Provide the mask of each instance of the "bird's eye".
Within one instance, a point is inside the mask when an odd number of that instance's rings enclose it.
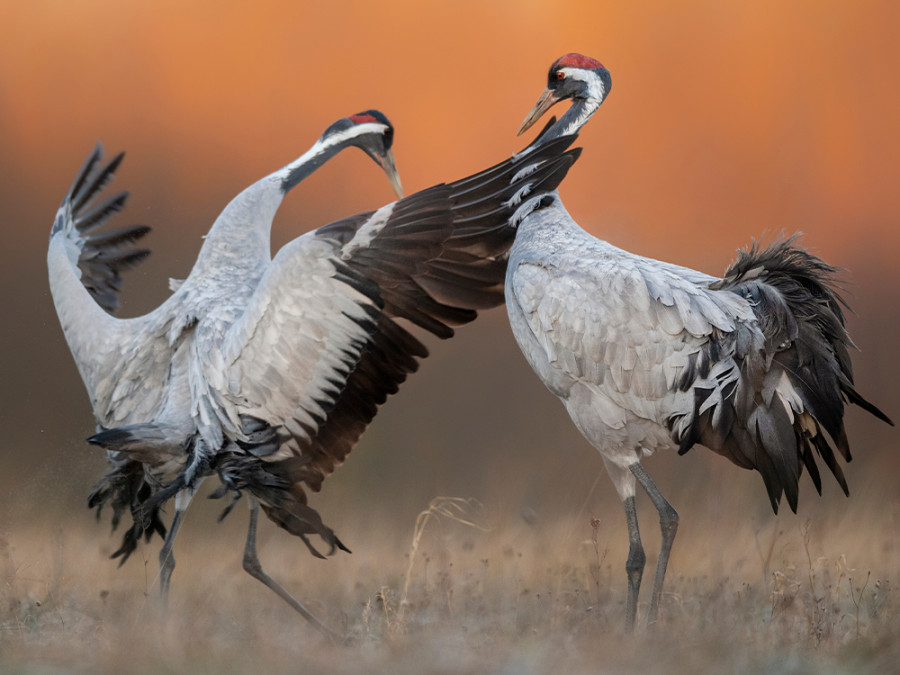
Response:
[[[564,72],[562,71],[557,71],[556,76],[557,80],[561,80],[565,79],[566,76]]]

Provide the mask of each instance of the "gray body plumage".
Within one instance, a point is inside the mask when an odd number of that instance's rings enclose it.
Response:
[[[511,252],[507,276],[507,308],[513,333],[530,365],[551,391],[560,398],[579,430],[601,453],[622,499],[634,494],[634,480],[627,467],[657,449],[675,446],[667,429],[658,423],[676,410],[689,408],[689,393],[677,391],[675,384],[686,367],[688,355],[695,352],[716,321],[721,329],[734,329],[734,315],[748,321],[753,314],[738,297],[708,297],[693,283],[710,281],[695,271],[683,278],[684,269],[629,254],[588,234],[573,221],[560,202],[523,220]],[[701,304],[712,315],[710,320],[700,311]]]
[[[549,389],[561,399],[577,427],[600,452],[622,499],[634,495],[635,478],[628,468],[643,456],[664,448],[687,450],[699,440],[743,467],[761,470],[775,510],[784,491],[792,508],[796,508],[797,483],[803,465],[815,472],[814,447],[846,489],[834,452],[850,457],[845,434],[823,419],[837,407],[839,416],[843,398],[857,402],[847,355],[849,339],[843,331],[837,297],[781,298],[776,271],[763,265],[767,253],[775,260],[794,255],[807,262],[806,253],[783,241],[764,253],[753,252],[763,266],[745,263],[746,271],[729,270],[724,279],[623,251],[583,231],[559,202],[523,220],[511,252],[507,276],[507,307],[513,332],[529,363]],[[825,316],[835,335],[797,330],[813,314]],[[799,372],[785,366],[785,358],[792,351],[806,354]],[[761,300],[753,291],[774,278],[776,285],[767,288],[775,303]]]

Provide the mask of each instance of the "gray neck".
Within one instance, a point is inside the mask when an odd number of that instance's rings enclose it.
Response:
[[[350,137],[336,143],[323,143],[321,139],[304,155],[277,173],[281,175],[281,189],[285,194],[317,170],[326,162],[352,143],[356,138]]]
[[[270,236],[273,219],[287,192],[315,171],[336,154],[353,143],[354,137],[330,138],[318,140],[306,153],[296,160],[258,181],[241,192],[224,209],[205,238],[200,254],[192,272],[192,276],[214,274],[218,271],[231,275],[241,268],[255,269],[270,260]]]

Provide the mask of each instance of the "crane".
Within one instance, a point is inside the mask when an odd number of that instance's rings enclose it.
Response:
[[[173,345],[163,346],[160,332],[189,307],[193,295],[213,292],[214,277],[196,266],[188,282],[170,280],[171,289],[178,292],[165,305],[131,329],[111,317],[119,307],[118,293],[122,284],[121,272],[141,262],[150,252],[132,247],[151,230],[146,226],[130,226],[92,235],[114,213],[124,208],[129,193],[121,192],[95,206],[91,203],[114,175],[125,154],[120,152],[104,169],[98,166],[103,150],[98,145],[83,166],[55,219],[48,259],[51,289],[63,329],[91,398],[100,433],[89,441],[107,446],[110,469],[89,497],[89,506],[97,509],[98,519],[105,504],[112,504],[114,530],[125,510],[131,511],[133,524],[125,533],[121,547],[111,556],[125,562],[136,547],[142,533],[149,540],[154,532],[166,538],[159,557],[161,594],[166,598],[175,561],[171,550],[192,490],[179,494],[169,536],[158,514],[164,498],[149,499],[153,493],[174,480],[185,458],[176,450],[169,456],[151,451],[142,455],[137,445],[128,453],[109,441],[118,427],[142,423],[169,393],[164,385],[178,383],[161,360],[179,350]],[[271,260],[269,238],[272,215],[285,194],[329,159],[348,147],[359,147],[382,167],[399,198],[403,194],[392,153],[393,127],[381,111],[369,110],[341,119],[329,126],[306,154],[283,169],[249,187],[230,206],[231,213],[214,229],[218,238],[202,247],[207,267],[225,274],[233,263],[238,271],[263,267]],[[109,348],[115,352],[103,358],[96,339],[105,323],[110,331],[122,333]],[[264,198],[272,203],[270,217],[253,218],[253,204]],[[244,233],[255,246],[229,245],[228,240]],[[65,257],[53,256],[54,245],[67,249]],[[142,390],[140,381],[149,376],[149,391]],[[156,352],[156,364],[140,361]],[[244,231],[233,234],[223,231],[230,227]],[[222,298],[231,291],[220,285]],[[150,394],[143,404],[137,397]]]
[[[505,257],[515,233],[508,221],[540,206],[539,199],[559,184],[578,155],[571,136],[522,153],[481,172],[450,184],[439,184],[373,211],[345,218],[297,237],[270,257],[270,228],[276,211],[289,190],[343,148],[358,146],[379,163],[400,193],[392,152],[393,128],[381,112],[371,110],[334,122],[306,154],[245,189],[227,205],[206,235],[193,269],[185,280],[171,284],[174,293],[152,312],[129,320],[114,317],[123,272],[148,254],[134,245],[150,228],[133,226],[93,233],[125,205],[126,192],[96,203],[122,160],[121,154],[102,167],[99,147],[88,157],[56,214],[48,249],[50,288],[63,331],[91,401],[99,431],[87,440],[107,450],[111,468],[88,499],[92,507],[112,506],[114,527],[126,511],[134,519],[114,557],[127,558],[142,537],[165,536],[159,557],[161,593],[166,598],[175,561],[171,550],[184,513],[202,480],[215,474],[220,482],[212,497],[233,496],[222,517],[246,494],[251,511],[242,565],[327,636],[331,631],[263,570],[255,550],[259,507],[280,527],[301,539],[313,555],[324,558],[309,539],[318,534],[331,553],[348,549],[308,503],[307,490],[319,491],[323,481],[344,459],[383,403],[429,353],[424,345],[398,318],[445,340],[454,334],[453,326],[475,320],[477,310],[502,304]],[[159,509],[174,497],[175,513],[167,533]]]
[[[655,624],[667,565],[679,518],[641,464],[641,458],[663,449],[685,454],[697,443],[761,475],[775,513],[783,496],[796,512],[799,477],[805,467],[820,494],[822,486],[815,454],[825,463],[845,493],[849,490],[836,456],[852,458],[843,421],[844,402],[854,403],[890,425],[891,420],[855,390],[848,347],[853,346],[845,328],[841,298],[834,288],[837,270],[797,245],[794,238],[743,250],[721,278],[627,252],[589,234],[570,217],[556,193],[544,197],[544,208],[521,219],[510,254],[505,291],[510,327],[526,359],[549,390],[561,400],[578,430],[597,449],[624,505],[630,545],[627,561],[626,631],[633,631],[645,560],[635,506],[636,481],[645,490],[659,514],[662,540],[647,618],[648,625]],[[520,135],[557,102],[570,98],[570,108],[538,138],[537,145],[579,131],[603,102],[611,89],[610,71],[593,58],[571,52],[552,63],[546,88],[518,131]]]

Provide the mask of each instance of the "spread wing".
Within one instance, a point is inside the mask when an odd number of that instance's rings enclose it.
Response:
[[[120,192],[94,204],[106,186],[110,182],[124,157],[124,153],[117,154],[106,166],[99,166],[102,159],[102,147],[98,144],[79,171],[59,210],[50,237],[59,234],[67,238],[77,251],[77,265],[82,283],[96,303],[111,314],[119,307],[119,295],[122,285],[122,271],[132,268],[149,255],[150,250],[135,247],[135,243],[151,231],[147,225],[133,225],[100,231],[110,217],[122,209],[128,199],[128,192]]]
[[[125,204],[128,194],[124,191],[104,199],[103,189],[112,179],[123,158],[121,153],[102,166],[102,148],[98,145],[81,168],[58,210],[51,230],[48,254],[48,268],[52,294],[61,325],[88,392],[99,423],[105,426],[114,426],[143,415],[156,407],[164,394],[174,347],[165,334],[171,329],[171,308],[133,319],[117,319],[112,315],[118,307],[123,272],[142,261],[149,252],[134,245],[151,229],[145,226],[127,226],[103,231],[103,227]]]
[[[145,226],[128,226],[103,230],[110,218],[124,207],[129,193],[123,192],[105,198],[104,189],[111,181],[124,156],[120,153],[104,166],[102,162],[102,148],[98,145],[84,163],[59,207],[51,231],[48,252],[48,269],[52,294],[61,325],[89,395],[99,427],[116,427],[146,420],[155,412],[166,396],[175,346],[165,335],[172,328],[161,312],[135,319],[117,319],[113,315],[118,308],[123,272],[141,262],[150,252],[135,245],[151,230]],[[142,464],[121,453],[110,452],[110,471],[90,495],[89,505],[98,509],[98,515],[105,504],[112,505],[114,528],[124,513],[149,496],[151,488],[144,480]],[[117,554],[127,558],[144,531],[140,527],[129,529]],[[165,533],[155,509],[149,517],[148,537],[154,532]]]
[[[303,485],[317,491],[323,479],[344,459],[388,395],[393,394],[429,352],[411,330],[395,321],[400,318],[443,339],[453,335],[452,326],[473,321],[478,310],[502,303],[506,254],[516,231],[507,223],[524,199],[555,189],[577,157],[578,151],[565,151],[573,139],[568,137],[523,157],[516,157],[461,181],[435,186],[372,212],[338,221],[294,240],[276,255],[243,316],[231,327],[224,347],[221,374],[208,374],[213,387],[226,395],[241,415],[258,418],[277,431],[278,440],[250,450],[271,460],[286,459],[295,500],[304,504]],[[290,530],[289,517],[268,515]]]

